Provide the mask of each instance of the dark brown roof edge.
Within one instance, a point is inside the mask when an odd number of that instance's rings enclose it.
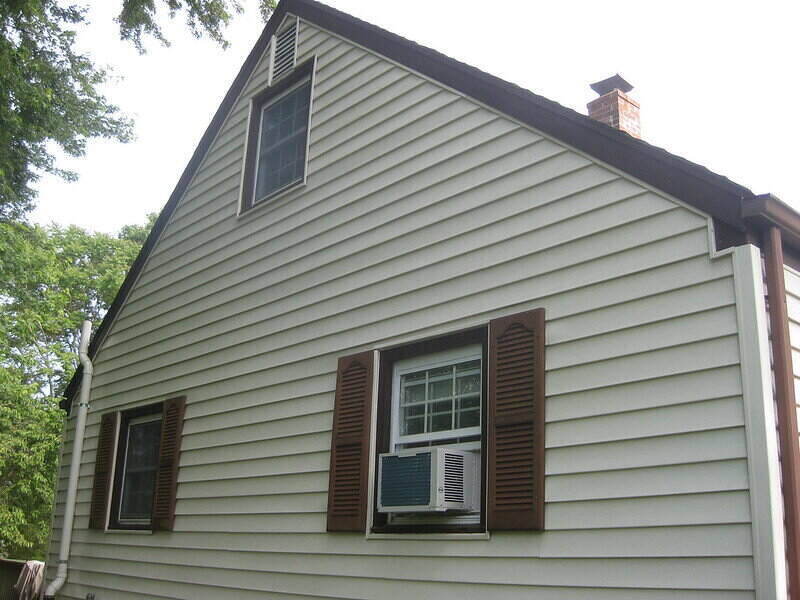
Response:
[[[698,208],[704,212],[743,231],[745,227],[740,216],[740,201],[755,195],[750,190],[683,158],[677,156],[506,81],[399,36],[312,0],[291,0],[291,12],[321,27],[370,49],[576,148]]]
[[[685,159],[633,137],[522,88],[313,0],[281,0],[218,109],[146,241],[89,347],[89,354],[93,357],[130,291],[150,252],[229,112],[262,54],[272,34],[287,11],[388,58],[557,139],[695,207],[736,230],[744,232],[748,227],[741,213],[743,204],[756,198],[750,190]],[[68,408],[72,397],[77,390],[81,375],[80,367],[66,389],[62,408]]]

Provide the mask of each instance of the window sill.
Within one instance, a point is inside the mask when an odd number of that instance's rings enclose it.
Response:
[[[307,185],[305,178],[277,191],[270,195],[265,197],[246,209],[242,210],[240,201],[239,208],[237,215],[237,219],[243,219],[247,218],[254,213],[264,214],[269,211],[264,210],[264,207],[270,207],[270,209],[275,209],[284,204],[277,202],[292,192]]]
[[[412,533],[390,532],[369,532],[365,535],[367,540],[415,540],[420,541],[429,540],[433,541],[438,540],[442,540],[483,541],[489,541],[492,535],[487,531],[481,532],[455,532],[447,533],[443,532],[435,533]]]
[[[108,528],[103,532],[110,534],[123,534],[146,535],[152,535],[154,532],[150,529],[116,529]]]

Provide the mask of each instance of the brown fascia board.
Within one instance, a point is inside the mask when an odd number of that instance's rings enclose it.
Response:
[[[773,194],[764,194],[756,196],[743,202],[741,214],[748,227],[762,232],[775,225],[781,229],[783,241],[794,249],[800,249],[800,214]]]
[[[93,357],[130,291],[149,254],[228,114],[262,55],[274,31],[288,12],[312,24],[357,44],[517,120],[689,204],[738,231],[745,233],[749,227],[741,213],[742,204],[756,198],[750,190],[683,158],[677,156],[508,82],[313,0],[281,0],[218,109],[95,335],[88,351]],[[68,385],[62,407],[67,409],[78,388],[81,372],[80,367]]]

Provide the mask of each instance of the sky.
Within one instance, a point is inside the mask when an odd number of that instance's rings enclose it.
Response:
[[[641,103],[642,139],[702,165],[758,193],[770,192],[800,210],[800,153],[796,144],[800,136],[800,38],[795,30],[798,16],[794,1],[674,0],[667,2],[612,0],[540,2],[533,0],[495,0],[491,3],[468,0],[327,0],[330,5],[528,89],[585,114],[587,102],[597,96],[588,85],[618,72],[635,87],[629,95]],[[143,222],[146,214],[162,209],[218,106],[263,27],[255,0],[242,0],[246,10],[226,30],[231,46],[225,51],[208,39],[195,40],[179,18],[163,27],[172,44],[168,49],[151,40],[146,55],[139,55],[129,43],[121,42],[113,19],[121,3],[117,0],[90,0],[90,24],[79,32],[80,46],[100,64],[111,67],[115,78],[103,91],[135,122],[135,140],[127,144],[105,140],[90,140],[85,158],[60,158],[59,166],[76,170],[80,179],[73,183],[45,175],[38,184],[38,206],[31,218],[38,223],[76,224],[93,231],[116,232],[122,225]]]

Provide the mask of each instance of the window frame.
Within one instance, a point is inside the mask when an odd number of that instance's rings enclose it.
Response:
[[[486,533],[487,485],[487,473],[488,357],[488,326],[476,328],[412,343],[379,352],[378,393],[376,405],[376,440],[370,474],[373,478],[372,495],[372,521],[366,531],[373,533]],[[442,524],[428,523],[408,524],[389,523],[388,514],[378,512],[378,458],[381,453],[389,452],[393,441],[392,430],[392,416],[394,388],[394,364],[401,360],[444,352],[478,344],[481,346],[482,371],[481,376],[481,418],[480,433],[481,503],[479,523]]]
[[[306,184],[308,173],[308,157],[314,89],[315,56],[294,67],[293,71],[283,76],[272,85],[255,95],[250,102],[247,132],[240,190],[239,215],[241,216],[260,206],[272,204],[274,200]],[[307,80],[310,86],[307,124],[305,140],[306,146],[302,178],[273,191],[262,198],[255,198],[258,170],[258,158],[264,109],[304,84]]]
[[[120,519],[120,512],[124,482],[124,475],[127,453],[129,426],[136,421],[140,422],[147,417],[153,417],[163,421],[163,402],[140,407],[121,412],[116,439],[116,443],[109,515],[107,530],[139,530],[152,531],[152,507],[149,521]],[[159,444],[161,437],[159,433]]]

